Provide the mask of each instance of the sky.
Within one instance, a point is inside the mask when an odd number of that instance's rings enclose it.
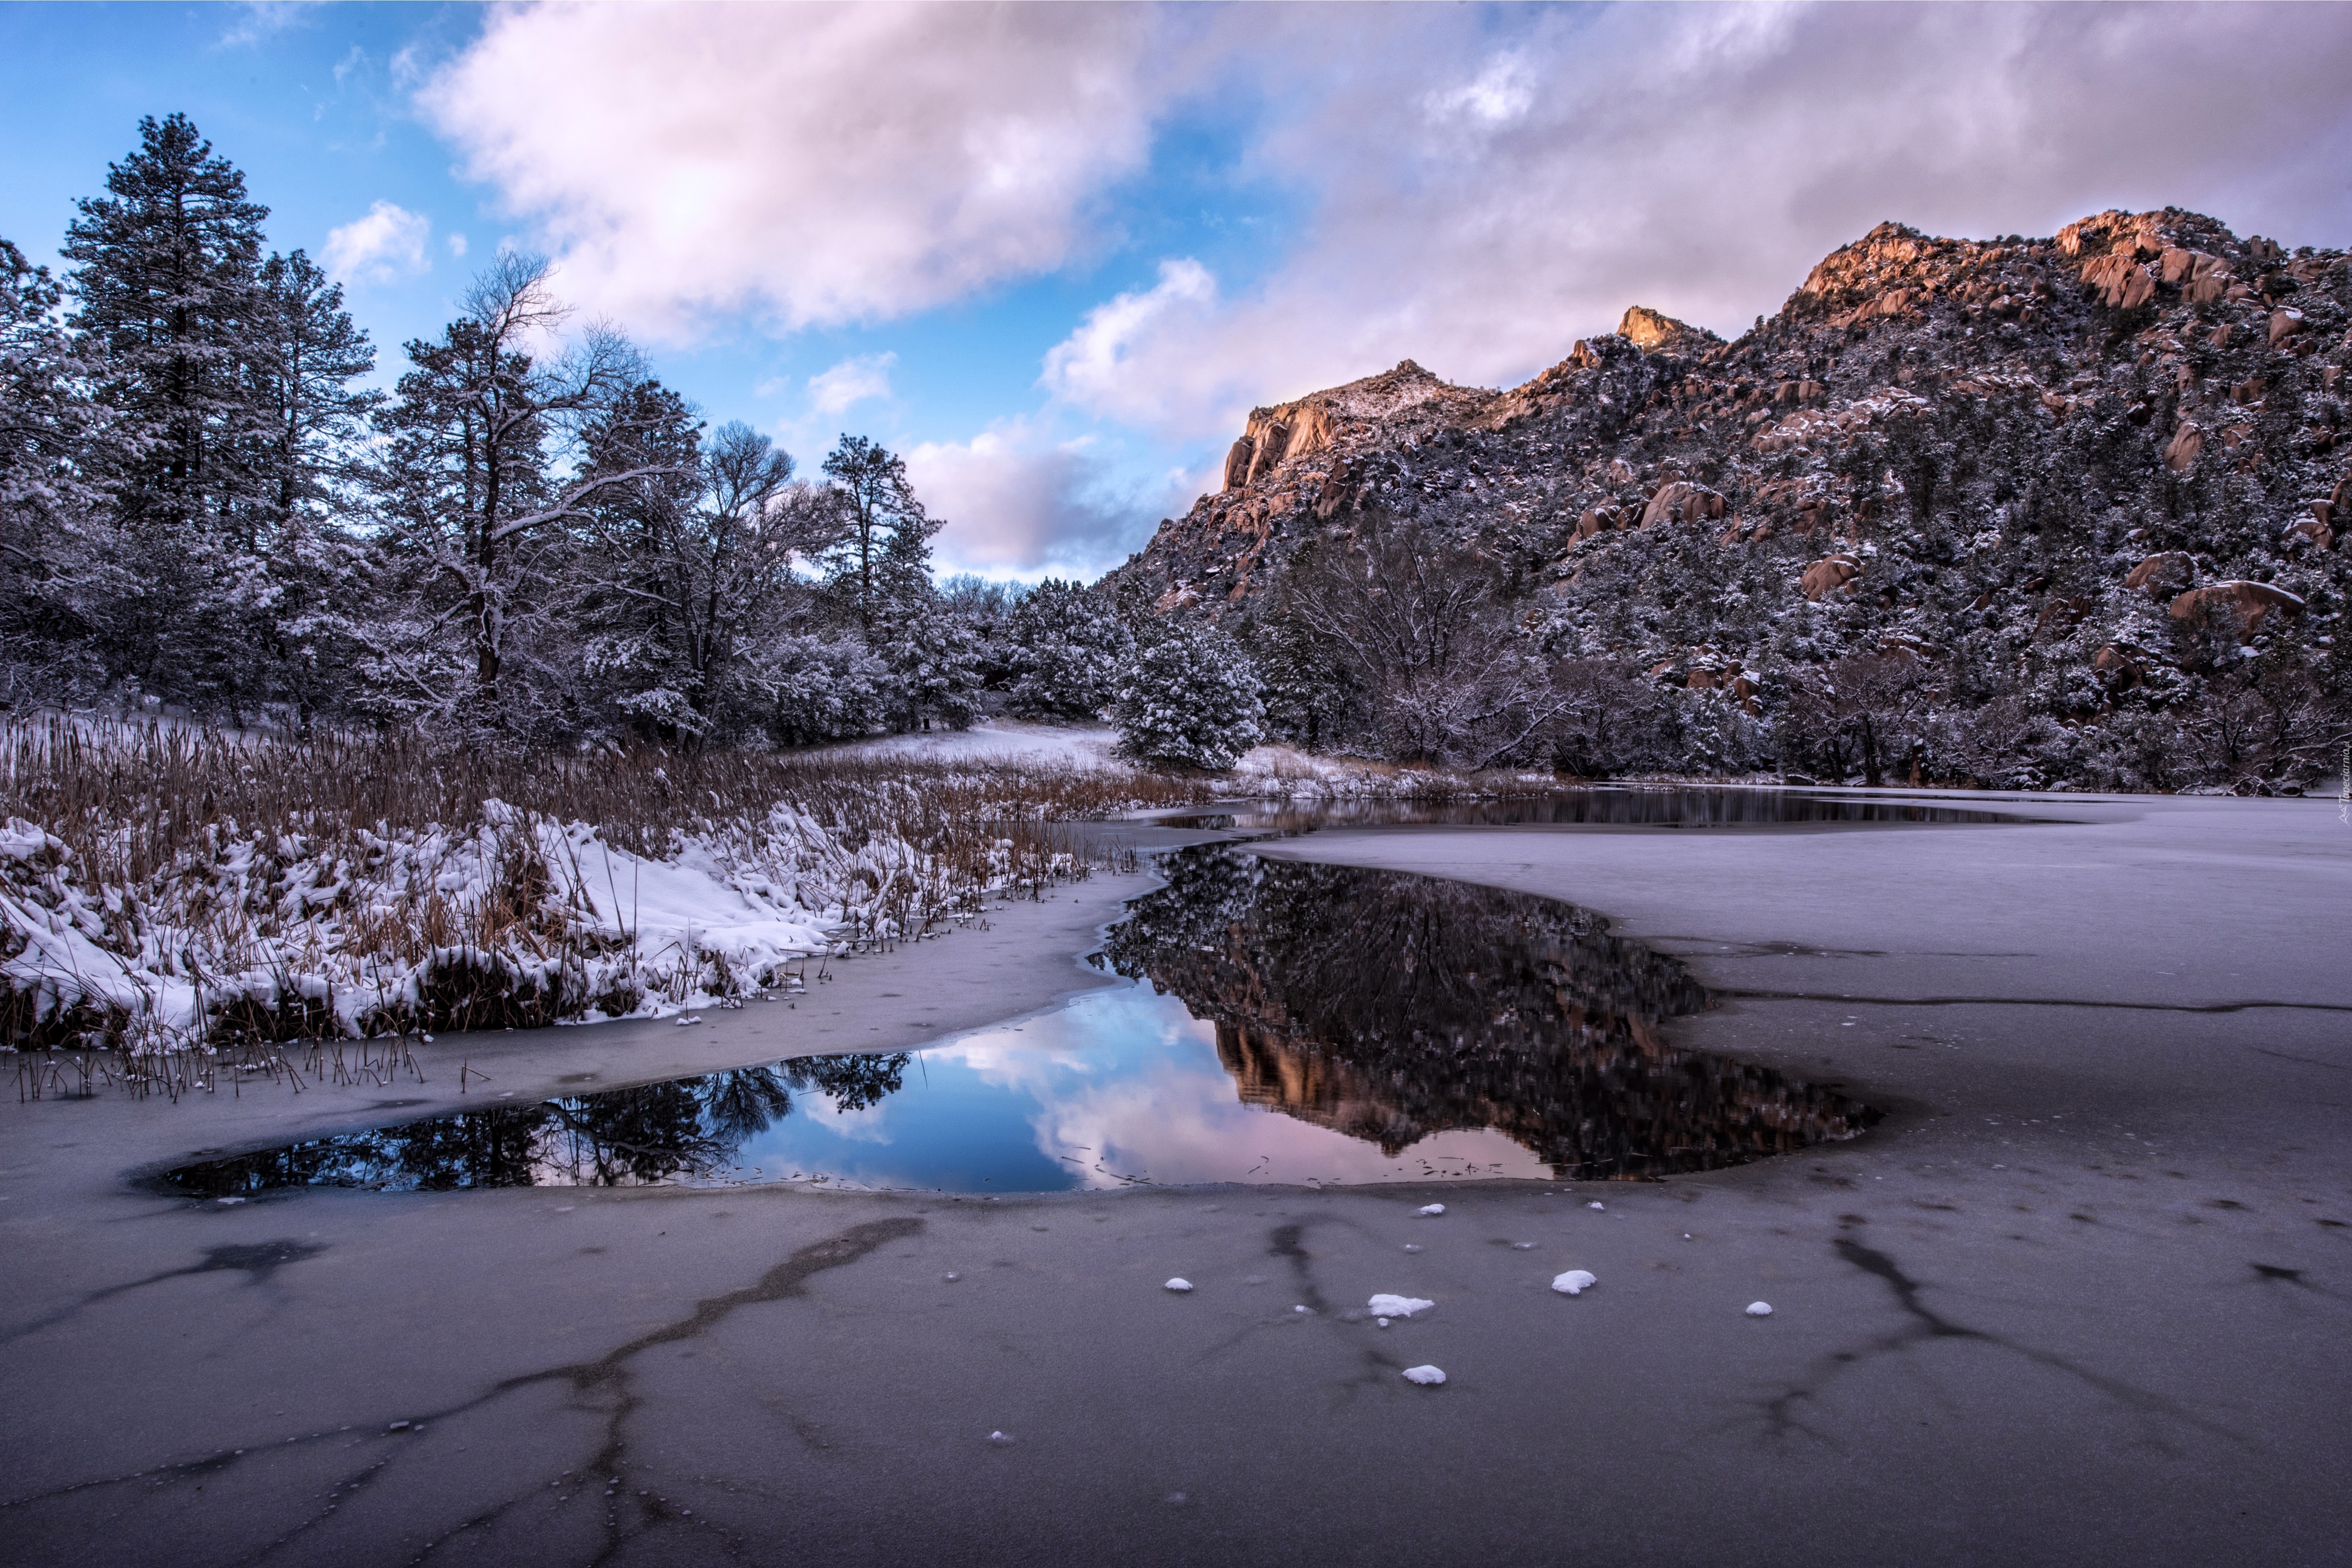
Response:
[[[2352,245],[2352,5],[13,5],[0,6],[0,57],[18,61],[0,110],[0,234],[50,262],[75,207],[135,145],[140,117],[185,111],[271,209],[270,245],[307,250],[339,278],[391,381],[407,340],[438,335],[481,262],[509,247],[548,254],[576,321],[618,326],[713,424],[740,419],[772,435],[812,474],[841,433],[870,435],[901,454],[934,516],[940,567],[1006,579],[1098,575],[1210,487],[1248,410],[1413,360],[1460,384],[1515,385],[1639,302],[1732,336],[1781,303],[1820,258],[1886,218],[1947,236],[2041,235],[2105,207],[2187,206],[2289,245]]]

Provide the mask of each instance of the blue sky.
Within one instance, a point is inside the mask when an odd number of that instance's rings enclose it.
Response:
[[[1785,298],[1819,257],[1886,216],[1947,234],[2042,233],[2103,206],[2189,205],[2293,245],[2352,242],[2352,7],[986,7],[16,6],[0,8],[0,51],[22,63],[0,114],[0,233],[43,257],[149,114],[186,111],[272,209],[271,242],[328,259],[394,374],[402,340],[438,332],[479,261],[507,243],[551,253],[568,297],[640,339],[662,375],[708,411],[770,430],[811,469],[845,428],[904,451],[946,530],[942,564],[1010,576],[1099,573],[1198,494],[1249,407],[1415,359],[1456,382],[1505,385],[1537,372],[1639,301],[1731,333]]]

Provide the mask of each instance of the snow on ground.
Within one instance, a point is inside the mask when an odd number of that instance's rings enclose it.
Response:
[[[1124,767],[1114,755],[1118,736],[1108,727],[1055,726],[1008,719],[992,719],[961,731],[944,729],[874,738],[821,749],[813,754],[828,757],[893,758],[919,762],[959,762],[1022,763],[1088,768]]]
[[[1012,841],[1002,841],[986,866],[950,868],[897,835],[833,827],[786,804],[755,822],[720,823],[677,834],[667,857],[635,855],[608,842],[593,825],[533,816],[491,799],[474,828],[355,829],[348,838],[226,831],[135,887],[99,885],[65,842],[21,819],[0,824],[0,997],[26,1009],[21,1021],[60,1041],[101,1035],[180,1044],[233,1013],[236,1027],[273,1038],[659,1015],[718,1005],[783,981],[793,960],[919,935],[980,879],[997,888],[1015,875]]]

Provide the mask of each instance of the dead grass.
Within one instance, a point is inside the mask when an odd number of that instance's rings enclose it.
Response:
[[[790,881],[797,908],[840,948],[876,947],[919,937],[994,898],[1030,896],[1093,869],[1063,824],[1141,807],[1195,805],[1214,794],[1211,781],[1059,764],[637,750],[512,758],[434,746],[419,739],[264,741],[184,727],[100,725],[54,718],[0,723],[0,820],[32,824],[55,842],[11,858],[0,926],[0,963],[21,958],[35,921],[77,941],[75,963],[0,980],[0,1046],[41,1047],[152,1034],[169,994],[190,1019],[179,1034],[222,1045],[421,1028],[518,1026],[741,992],[771,982],[686,939],[649,951],[635,930],[593,918],[568,837],[547,826],[581,824],[604,846],[654,862],[688,850],[743,873]]]

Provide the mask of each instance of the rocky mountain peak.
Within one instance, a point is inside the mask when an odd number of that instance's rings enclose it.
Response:
[[[1664,353],[1695,356],[1721,344],[1723,340],[1711,331],[1692,326],[1651,309],[1636,305],[1626,310],[1616,332],[1644,353]]]
[[[2167,209],[2092,213],[2048,237],[1950,238],[1885,222],[1822,259],[1778,312],[1730,343],[1643,306],[1507,392],[1451,385],[1414,363],[1251,414],[1218,490],[1171,521],[1113,579],[1122,595],[1167,613],[1228,618],[1244,636],[1277,616],[1292,574],[1344,558],[1362,581],[1381,539],[1402,529],[1429,549],[1464,549],[1503,574],[1515,618],[1551,658],[1622,662],[1633,680],[1733,694],[1761,722],[1814,666],[1895,649],[1944,690],[1996,693],[2053,737],[2123,722],[2170,725],[2170,708],[2221,680],[2205,630],[2231,626],[2253,670],[2291,669],[2252,656],[2295,637],[2352,671],[2335,626],[2352,583],[2338,541],[2352,499],[2352,258],[2240,237],[2209,216]]]

